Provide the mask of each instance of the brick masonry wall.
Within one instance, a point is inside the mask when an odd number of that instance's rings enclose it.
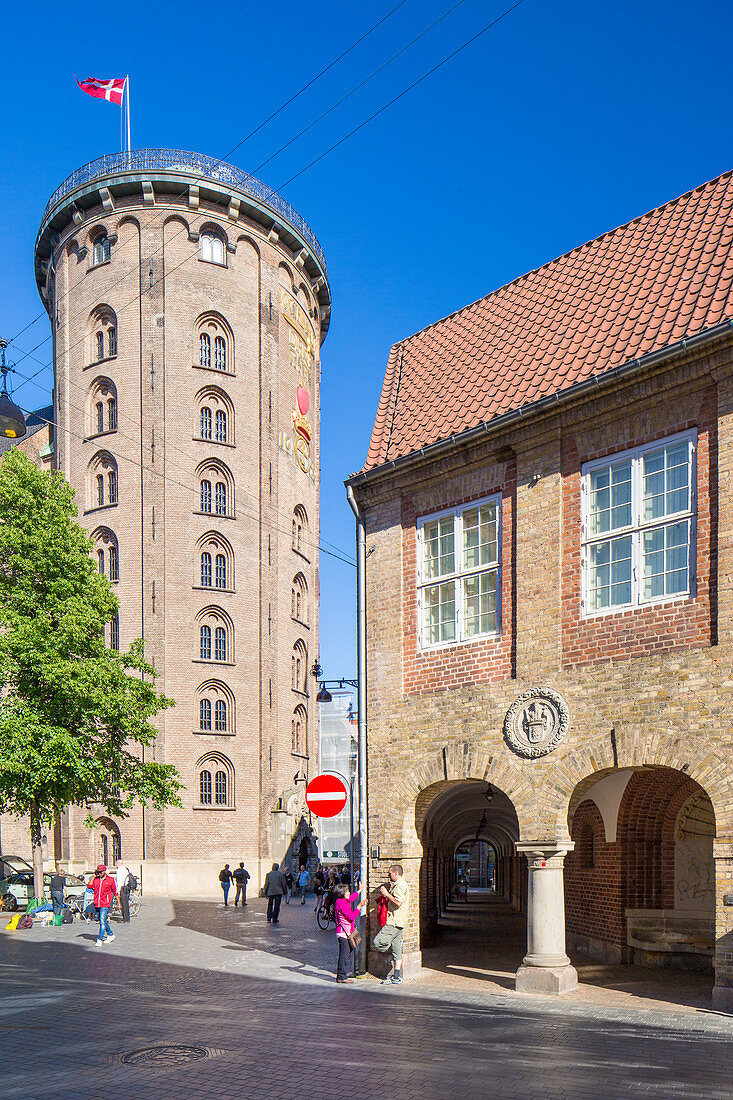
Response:
[[[415,819],[448,781],[486,779],[509,796],[516,808],[522,841],[538,843],[568,837],[568,821],[593,781],[617,768],[656,765],[686,772],[710,795],[717,818],[717,982],[722,988],[733,984],[733,911],[722,904],[723,891],[733,891],[733,769],[729,763],[733,736],[733,413],[733,358],[730,344],[720,344],[706,354],[688,355],[518,426],[500,436],[407,467],[386,470],[355,489],[367,523],[368,772],[370,845],[380,844],[383,860],[401,859],[417,892],[423,840]],[[698,429],[698,491],[697,590],[691,599],[666,605],[670,625],[651,624],[643,609],[613,635],[607,648],[585,655],[580,644],[569,660],[565,643],[568,628],[589,631],[587,625],[563,622],[568,587],[579,582],[579,567],[571,577],[570,556],[578,553],[578,516],[567,505],[577,498],[577,470],[585,458],[672,433],[688,423]],[[452,647],[450,680],[442,683],[427,665],[422,682],[406,670],[414,649],[413,517],[425,512],[420,498],[448,507],[498,480],[491,472],[508,448],[516,457],[516,550],[504,573],[504,584],[515,590],[514,637],[505,644],[517,657],[502,677],[469,647]],[[566,740],[551,754],[531,761],[515,755],[502,736],[505,713],[521,692],[538,684],[558,691],[569,705],[570,725]],[[420,951],[417,914],[406,932],[407,951]]]

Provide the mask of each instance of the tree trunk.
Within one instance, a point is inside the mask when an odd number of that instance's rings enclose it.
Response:
[[[43,879],[43,863],[41,841],[41,830],[40,809],[38,800],[34,798],[31,805],[30,818],[30,829],[32,853],[32,859],[34,871],[34,897],[41,900],[44,896]]]

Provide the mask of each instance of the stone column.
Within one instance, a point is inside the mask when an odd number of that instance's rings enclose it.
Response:
[[[724,837],[714,840],[715,875],[716,880],[715,944],[714,951],[715,983],[712,995],[712,1005],[715,1010],[729,1013],[733,1012],[733,839]]]
[[[573,842],[568,841],[554,844],[530,843],[517,843],[517,851],[526,854],[529,867],[527,910],[527,927],[528,951],[516,975],[515,987],[518,992],[547,993],[565,993],[577,986],[577,973],[565,951],[565,926],[563,868],[565,854],[573,848]]]

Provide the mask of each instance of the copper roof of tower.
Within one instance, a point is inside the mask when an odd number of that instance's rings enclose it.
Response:
[[[365,468],[365,472],[576,385],[726,321],[733,311],[733,173],[729,172],[672,201],[557,258],[393,346],[390,354]]]

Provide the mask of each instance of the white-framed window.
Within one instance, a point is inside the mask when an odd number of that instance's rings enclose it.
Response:
[[[105,236],[97,239],[94,243],[92,253],[92,267],[110,260],[111,254],[111,241]]]
[[[223,265],[225,264],[225,249],[224,242],[221,237],[212,233],[203,233],[200,239],[200,258],[205,261]]]
[[[458,508],[419,518],[417,526],[418,568],[418,604],[420,645],[422,649],[494,635],[500,631],[501,553],[501,505],[499,495]]]
[[[676,598],[690,594],[694,586],[696,497],[696,433],[691,431],[587,463],[582,468],[583,614],[593,615]]]

